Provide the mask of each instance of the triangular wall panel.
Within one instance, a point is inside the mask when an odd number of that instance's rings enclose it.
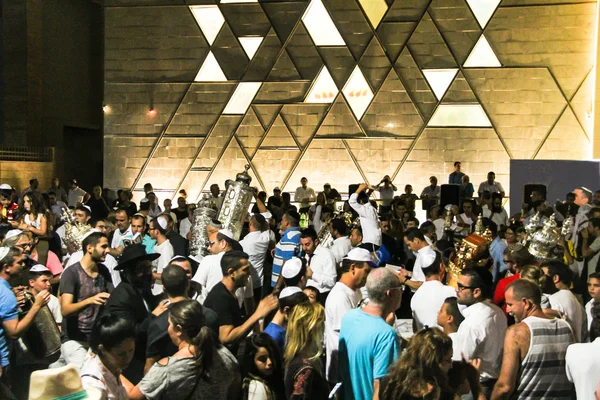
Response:
[[[334,47],[330,48],[320,48],[319,52],[333,79],[339,89],[343,88],[354,69],[356,63],[352,55],[347,47]]]
[[[287,183],[281,190],[294,192],[296,188],[300,185],[300,179],[304,176],[308,177],[309,185],[317,190],[327,183],[331,181],[332,176],[329,168],[320,168],[335,162],[336,166],[335,184],[341,191],[349,185],[355,183],[363,181],[363,178],[349,154],[345,146],[341,140],[313,140],[310,144]]]
[[[304,147],[316,131],[330,105],[328,104],[285,104],[281,111],[281,116],[286,122],[292,133],[300,145]]]
[[[255,152],[259,143],[265,132],[253,108],[251,107],[246,114],[236,132],[236,135],[249,155],[252,156]]]
[[[475,95],[464,77],[463,73],[460,70],[449,88],[446,93],[443,99],[443,103],[476,103],[478,102]]]
[[[409,40],[407,44],[414,59],[420,68],[457,68],[456,62],[450,51],[446,45],[438,29],[427,13],[420,22]]]
[[[348,137],[365,136],[357,123],[352,111],[341,93],[332,106],[320,127],[318,129],[316,135],[317,138],[330,136],[341,137]]]
[[[254,3],[245,3],[225,4],[221,3],[219,7],[228,24],[236,36],[265,36],[271,28],[270,22],[258,2]]]
[[[244,74],[243,79],[247,81],[265,81],[270,73],[274,65],[277,60],[277,56],[282,46],[274,30],[271,29],[261,44],[257,52],[251,61],[245,74]]]
[[[369,184],[376,185],[380,182],[383,176],[387,174],[391,175],[399,166],[413,140],[403,140],[395,139],[391,140],[373,139],[363,139],[357,140],[347,139],[346,142],[357,162],[366,176]]]
[[[343,38],[345,43],[356,60],[360,58],[373,36],[373,33],[365,16],[358,5],[355,1],[341,0],[324,0],[325,5],[336,22],[339,31]]]
[[[405,48],[394,65],[394,68],[404,83],[406,89],[421,112],[426,117],[431,116],[436,105],[437,101],[434,94],[430,89],[421,71],[410,54],[410,52]]]
[[[449,48],[460,64],[464,63],[471,50],[479,38],[481,31],[475,18],[472,16],[466,3],[462,1],[450,0],[433,0],[429,9],[429,13],[439,28],[439,30],[448,44]],[[490,0],[473,0],[476,2],[487,2]],[[455,18],[458,14],[462,17],[459,19]]]
[[[501,68],[503,69],[485,69],[465,70],[466,77],[485,108],[498,133],[507,146],[513,158],[520,159],[526,159],[531,158],[541,142],[546,136],[566,105],[565,101],[547,69]],[[529,139],[524,141],[524,136]]]
[[[571,102],[571,104],[576,115],[589,137],[593,137],[594,129],[593,106],[592,106],[594,95],[595,85],[594,74],[595,70],[591,70],[591,72],[582,84],[580,88],[574,96]]]
[[[216,183],[220,186],[224,186],[224,182],[229,179],[235,179],[236,174],[243,171],[245,166],[249,161],[245,157],[243,152],[239,146],[236,140],[231,140],[229,143],[222,156],[215,166],[211,174],[205,187],[209,187],[211,184]],[[256,178],[255,171],[251,170],[250,169],[249,174],[253,179],[250,185],[260,187],[259,181]]]
[[[392,67],[383,49],[376,38],[374,37],[365,51],[359,63],[359,65],[365,77],[375,92],[378,91]]]
[[[236,131],[243,118],[241,115],[222,115],[218,120],[211,132],[204,143],[198,156],[192,165],[192,169],[199,170],[213,168],[220,155],[231,140],[235,131]]]
[[[589,159],[591,155],[591,147],[590,141],[581,127],[571,110],[567,108],[535,157],[535,159],[567,159],[574,160]]]
[[[226,77],[230,80],[237,80],[241,79],[249,63],[249,60],[244,50],[235,36],[227,24],[224,24],[211,49],[214,54]]]
[[[386,22],[381,24],[378,29],[378,34],[381,44],[389,58],[393,63],[397,59],[413,32],[418,22]]]
[[[267,148],[276,149],[279,147],[292,148],[297,149],[297,145],[292,136],[292,135],[282,119],[280,115],[276,117],[276,118],[270,129],[268,131],[260,146],[260,150],[266,150]]]
[[[391,70],[376,96],[361,121],[361,123],[369,137],[379,137],[400,136],[409,137],[416,136],[423,125],[423,121],[394,70]]]
[[[303,24],[299,24],[298,28],[292,35],[286,48],[290,57],[296,66],[298,71],[303,79],[311,80],[315,78],[323,65],[323,61]]]
[[[284,50],[271,71],[267,79],[269,81],[289,81],[300,80],[301,77],[296,68],[294,64],[288,55],[286,50]]]
[[[432,0],[421,0],[401,1],[395,0],[391,5],[383,21],[391,22],[420,21]]]
[[[274,120],[277,116],[282,106],[277,104],[256,104],[252,106],[252,107],[261,123],[263,127],[268,128],[272,124]]]
[[[304,13],[309,3],[300,1],[293,1],[289,2],[264,2],[260,4],[271,22],[281,42],[285,42]]]
[[[265,150],[259,149],[252,161],[253,165],[262,173],[261,176],[266,187],[270,189],[283,186],[283,181],[289,173],[294,164],[300,155],[300,150]]]

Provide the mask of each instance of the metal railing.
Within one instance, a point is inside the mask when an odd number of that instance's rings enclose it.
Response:
[[[0,146],[0,161],[34,162],[53,162],[53,148],[49,147],[17,146]]]

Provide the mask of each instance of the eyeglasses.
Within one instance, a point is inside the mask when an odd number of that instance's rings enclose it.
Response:
[[[16,245],[14,246],[21,249],[26,248],[30,248],[32,247],[32,243],[30,242],[28,243],[24,243]]]
[[[465,286],[459,283],[457,283],[458,292],[459,291],[461,291],[466,289],[470,289],[472,290],[477,288],[478,287]]]
[[[210,247],[214,245],[216,242],[217,241],[207,241],[207,243],[206,247]]]

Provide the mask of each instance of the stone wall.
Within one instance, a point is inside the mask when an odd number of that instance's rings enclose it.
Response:
[[[437,175],[443,184],[458,159],[476,187],[491,169],[508,190],[509,159],[589,159],[593,132],[594,56],[596,1],[544,0],[500,0],[497,8],[491,7],[489,21],[474,0],[326,0],[322,2],[342,41],[332,46],[316,45],[308,22],[301,19],[308,7],[316,7],[317,0],[224,4],[208,1],[142,0],[105,0],[105,60],[104,185],[113,188],[133,188],[139,193],[145,182],[152,182],[164,199],[184,187],[193,200],[213,182],[221,185],[249,163],[256,185],[270,192],[276,185],[293,192],[304,175],[317,190],[327,181],[344,193],[349,184],[365,181],[376,185],[384,174],[391,174],[398,187],[410,182],[418,193],[428,184],[429,175]],[[245,111],[227,115],[226,107],[241,82],[261,82],[261,86]],[[202,12],[219,12],[225,21],[213,40],[200,25]],[[248,36],[264,37],[253,58],[244,51],[240,38]],[[201,70],[213,58],[220,67],[221,77],[206,79]],[[322,91],[316,82],[326,69],[336,86]],[[441,88],[428,74],[443,74],[454,73]],[[364,80],[362,84],[348,83],[357,65]],[[356,106],[358,98],[370,100],[363,114]],[[210,6],[196,11],[196,20],[191,4]],[[473,122],[474,114],[481,115],[481,122]],[[438,119],[443,112],[448,117],[439,124]]]

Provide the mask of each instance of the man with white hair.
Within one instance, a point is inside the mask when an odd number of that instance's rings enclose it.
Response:
[[[369,301],[365,307],[351,310],[344,315],[341,325],[339,347],[339,369],[346,399],[372,399],[379,390],[381,379],[386,376],[389,368],[398,357],[400,348],[398,337],[393,327],[386,323],[385,318],[400,307],[402,296],[402,287],[397,275],[387,268],[377,268],[370,272],[367,278],[366,285]]]
[[[160,216],[155,218],[150,222],[148,232],[151,238],[157,242],[154,248],[154,253],[160,254],[160,257],[152,262],[153,277],[155,282],[152,288],[152,293],[155,295],[161,295],[163,291],[162,285],[160,280],[163,269],[167,266],[174,255],[174,249],[166,235],[168,222],[166,217]]]

